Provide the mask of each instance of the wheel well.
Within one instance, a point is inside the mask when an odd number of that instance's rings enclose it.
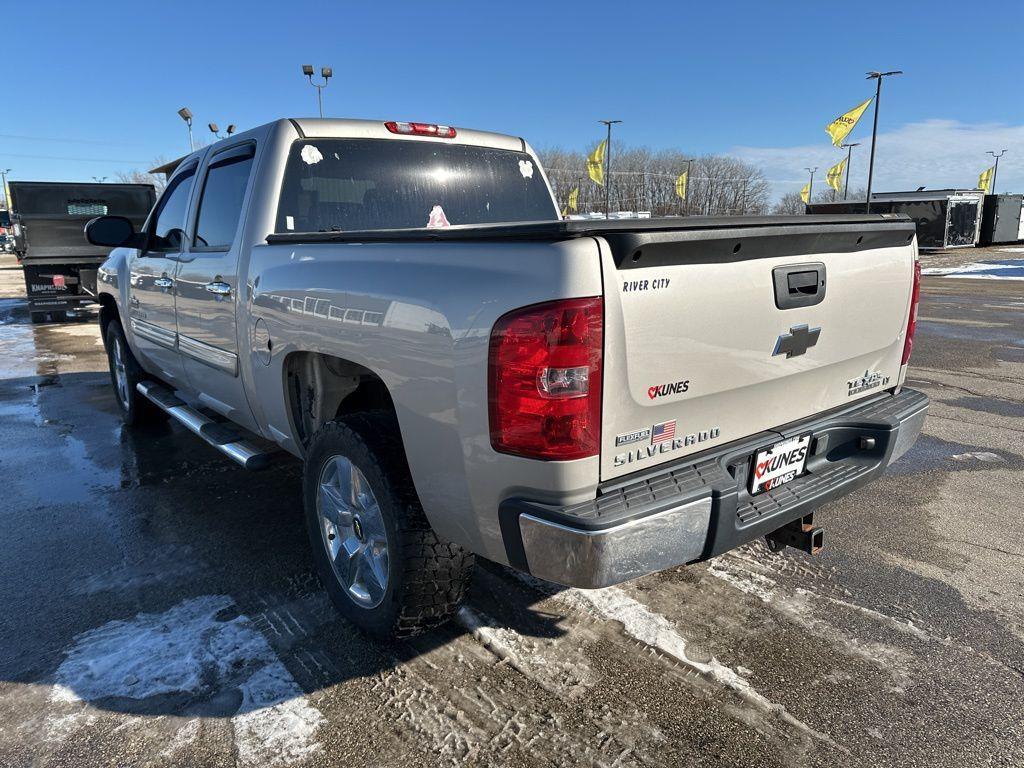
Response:
[[[385,410],[395,414],[394,404],[383,380],[368,368],[337,357],[311,352],[292,353],[285,361],[286,389],[290,415],[295,426],[297,438],[303,447],[307,446],[314,433],[325,423],[351,413]]]
[[[100,293],[97,299],[100,305],[99,318],[101,333],[101,337],[105,342],[107,329],[112,320],[120,320],[116,303],[110,294]]]

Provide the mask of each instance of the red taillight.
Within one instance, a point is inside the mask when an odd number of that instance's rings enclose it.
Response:
[[[391,132],[397,134],[430,136],[440,138],[455,138],[456,134],[456,130],[452,127],[448,126],[415,122],[403,122],[389,121],[384,123],[385,127]]]
[[[505,314],[495,323],[490,340],[489,369],[489,408],[491,444],[496,451],[545,460],[569,460],[598,455],[600,446],[603,337],[603,299],[596,297],[551,302],[531,306]]]
[[[918,311],[920,291],[921,273],[921,266],[920,261],[915,260],[914,271],[913,285],[910,308],[906,330],[905,341],[901,362],[901,366],[907,364],[911,356],[913,345],[913,338],[915,333]]]

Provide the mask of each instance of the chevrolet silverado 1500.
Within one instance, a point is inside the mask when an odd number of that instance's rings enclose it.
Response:
[[[759,537],[812,552],[822,543],[811,510],[875,478],[915,442],[927,410],[927,397],[903,386],[915,324],[919,279],[914,226],[907,218],[876,215],[561,221],[539,158],[521,138],[429,124],[320,119],[281,120],[231,137],[181,159],[141,232],[118,216],[95,219],[86,228],[91,243],[116,247],[99,272],[101,322],[116,396],[126,422],[169,415],[241,465],[259,469],[286,451],[304,461],[304,510],[318,572],[338,610],[371,633],[411,632],[442,622],[457,606],[476,555],[561,584],[592,589],[709,558]]]

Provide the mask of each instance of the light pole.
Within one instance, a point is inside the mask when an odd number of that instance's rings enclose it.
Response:
[[[185,121],[188,127],[189,140],[190,148],[190,152],[194,152],[194,143],[192,131],[192,122],[193,116],[190,110],[186,107],[182,107],[178,112],[179,116]]]
[[[842,148],[847,148],[848,150],[846,169],[846,175],[844,189],[844,195],[843,197],[844,201],[847,199],[848,193],[851,159],[852,155],[852,148],[861,144],[858,142],[856,143],[844,143],[839,146]]]
[[[808,188],[808,204],[812,203],[813,187],[813,181],[815,172],[818,170],[818,167],[814,167],[813,169],[809,167],[804,167],[810,174],[810,178]]]
[[[313,82],[314,70],[313,65],[302,65],[303,74],[308,78],[310,84],[317,89],[319,112],[320,117],[323,118],[322,90],[328,86],[328,80],[333,76],[333,70],[329,67],[321,67],[321,76],[324,81],[322,85]]]
[[[904,74],[902,71],[892,71],[882,72],[872,71],[867,73],[867,79],[876,79],[876,93],[874,107],[873,125],[869,165],[869,171],[865,205],[866,207],[865,212],[870,214],[870,202],[873,177],[873,172],[878,122],[880,96],[882,84],[884,77]]]
[[[599,122],[605,124],[607,128],[606,157],[605,183],[606,213],[606,219],[610,219],[610,188],[612,179],[611,174],[612,141],[611,140],[612,125],[622,123],[622,120],[599,120]]]
[[[998,171],[999,158],[1008,150],[1004,149],[997,154],[993,151],[989,151],[986,153],[992,155],[995,159],[995,165],[993,170],[992,185],[991,183],[992,194],[996,194],[996,183]]]
[[[9,212],[10,208],[8,194],[8,190],[6,176],[11,172],[11,168],[7,168],[0,171],[0,177],[2,177],[4,200],[5,207]]]
[[[221,139],[232,136],[231,135],[235,132],[236,128],[234,124],[228,124],[226,131],[226,135],[222,136],[219,132],[219,126],[215,123],[209,123],[208,126],[209,130],[214,134],[216,138]]]

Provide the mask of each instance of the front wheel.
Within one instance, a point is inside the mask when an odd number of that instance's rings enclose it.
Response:
[[[473,555],[455,544],[441,541],[429,526],[413,486],[393,415],[382,412],[356,414],[325,424],[312,438],[304,469],[304,503],[307,527],[318,573],[334,605],[351,622],[373,635],[411,635],[442,624],[454,613],[464,595],[473,565]]]
[[[108,325],[105,337],[105,344],[113,389],[125,423],[129,425],[135,425],[145,421],[156,421],[166,418],[166,414],[137,391],[136,385],[145,378],[145,374],[132,353],[119,322],[113,319]]]

